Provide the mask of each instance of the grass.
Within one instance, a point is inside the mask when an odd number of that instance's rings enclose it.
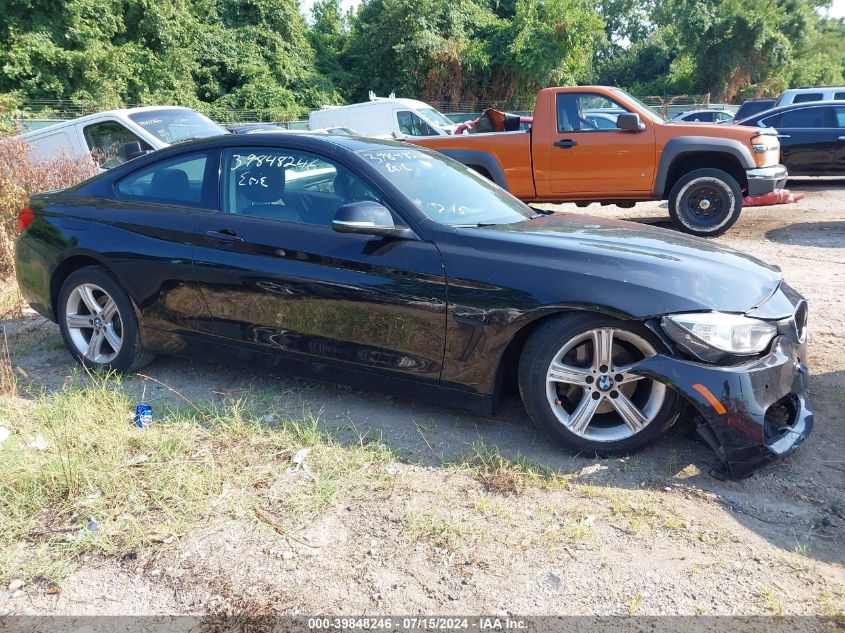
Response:
[[[460,550],[472,540],[478,540],[481,536],[481,530],[464,517],[445,515],[433,510],[409,512],[404,518],[403,535],[408,541],[426,541],[450,551]]]
[[[488,446],[481,440],[476,440],[469,449],[455,464],[458,469],[468,473],[484,484],[488,489],[501,494],[520,494],[530,487],[537,487],[545,489],[565,489],[569,487],[570,477],[536,464],[521,456],[514,459],[507,458],[497,448]]]
[[[284,419],[267,426],[268,411],[256,409],[243,399],[171,409],[154,405],[155,419],[150,429],[139,429],[132,424],[133,401],[115,376],[92,376],[57,393],[37,395],[31,403],[8,397],[0,399],[0,417],[12,434],[0,448],[0,579],[41,577],[58,580],[73,570],[80,556],[90,553],[117,556],[157,546],[169,536],[182,536],[209,516],[257,509],[284,518],[285,528],[291,530],[324,510],[341,497],[370,494],[392,485],[384,465],[394,458],[383,446],[364,441],[352,446],[341,445],[333,436],[319,431],[316,418]],[[288,474],[291,456],[301,448],[308,448],[307,473]]]
[[[761,588],[761,593],[765,601],[767,609],[777,617],[781,617],[784,613],[784,606],[772,587],[765,583]]]
[[[17,394],[17,379],[12,364],[5,327],[0,328],[0,336],[3,336],[0,340],[0,396],[13,397]]]

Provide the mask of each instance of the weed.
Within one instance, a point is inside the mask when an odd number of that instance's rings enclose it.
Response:
[[[117,556],[151,547],[164,536],[184,534],[209,513],[226,514],[260,506],[272,510],[283,507],[286,520],[292,526],[325,510],[341,496],[370,495],[391,485],[384,465],[393,456],[380,446],[369,444],[346,447],[318,430],[317,419],[283,420],[273,429],[262,422],[267,415],[243,399],[171,408],[153,403],[157,418],[149,429],[136,428],[131,422],[132,401],[115,375],[94,375],[55,394],[38,394],[30,404],[14,398],[0,398],[0,417],[12,433],[0,448],[0,578],[41,576],[57,580],[70,571],[81,554],[92,553]],[[290,456],[302,447],[309,447],[307,476],[287,475]]]
[[[523,492],[530,486],[536,486],[547,489],[563,489],[569,487],[569,478],[538,465],[520,456],[513,460],[506,457],[496,448],[487,446],[482,440],[476,440],[465,455],[457,463],[458,467],[469,472],[489,489],[500,494],[515,494]]]
[[[17,395],[17,380],[12,366],[5,326],[2,329],[2,341],[0,341],[0,395],[5,396],[13,396]]]
[[[641,593],[638,593],[633,599],[628,609],[629,616],[633,617],[637,615],[643,598]]]
[[[408,540],[413,541],[425,540],[431,542],[437,546],[453,551],[460,549],[468,539],[480,537],[480,530],[464,518],[453,516],[446,516],[430,511],[408,513],[405,517],[403,533]]]
[[[782,616],[784,611],[783,605],[782,603],[770,585],[764,584],[761,589],[762,596],[765,600],[767,609],[778,617]]]

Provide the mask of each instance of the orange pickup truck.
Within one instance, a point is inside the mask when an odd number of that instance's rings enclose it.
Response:
[[[599,86],[546,88],[538,93],[531,130],[414,138],[407,141],[437,150],[477,171],[526,202],[576,202],[584,205],[594,202],[631,206],[637,201],[668,200],[669,215],[682,231],[702,236],[718,235],[728,229],[740,215],[744,195],[758,196],[784,186],[788,174],[780,163],[780,147],[775,131],[740,126],[668,122],[655,111],[619,88]]]

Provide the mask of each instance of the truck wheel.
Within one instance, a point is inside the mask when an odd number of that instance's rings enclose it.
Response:
[[[669,210],[672,220],[684,232],[699,236],[716,236],[724,232],[734,224],[741,213],[743,201],[741,189],[736,179],[722,169],[696,169],[684,175],[674,184],[669,197]]]

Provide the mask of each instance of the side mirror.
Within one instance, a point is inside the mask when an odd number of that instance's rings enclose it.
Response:
[[[332,227],[334,231],[342,233],[352,233],[368,235],[402,237],[409,233],[409,229],[402,227],[396,227],[391,213],[385,206],[373,201],[360,201],[341,206],[337,211],[332,222]]]
[[[142,149],[140,142],[136,141],[131,141],[124,144],[123,148],[127,161],[132,160],[147,153],[147,152]]]
[[[643,131],[647,128],[637,113],[623,113],[618,115],[616,125],[620,130],[635,132]]]

